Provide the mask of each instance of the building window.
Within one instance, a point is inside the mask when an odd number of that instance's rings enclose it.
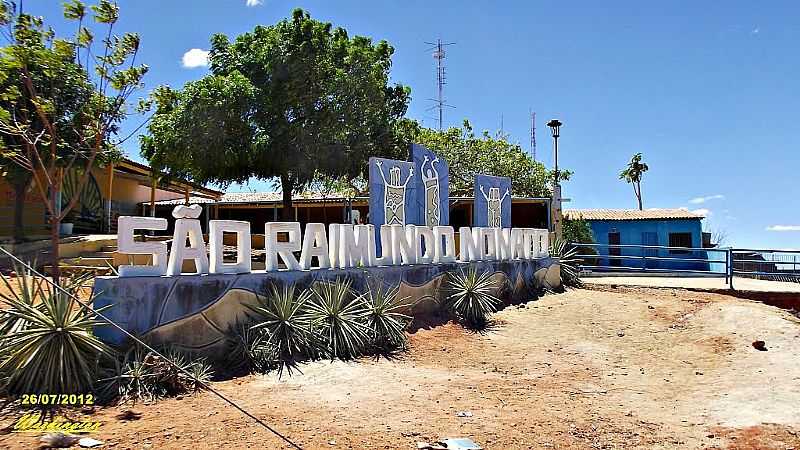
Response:
[[[684,247],[688,248],[692,247],[692,233],[669,233],[669,247]],[[688,250],[671,249],[669,252],[671,254],[687,254],[691,252]]]

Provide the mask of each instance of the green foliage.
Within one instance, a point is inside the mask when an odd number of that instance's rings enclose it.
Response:
[[[561,282],[563,286],[568,286],[577,287],[581,285],[580,276],[580,266],[582,262],[581,258],[577,256],[579,253],[579,248],[562,239],[556,239],[551,243],[549,251],[550,255],[559,259],[561,278]]]
[[[486,131],[479,135],[475,133],[469,121],[465,120],[462,127],[453,127],[442,131],[421,127],[417,122],[407,121],[398,125],[396,131],[400,145],[407,150],[408,144],[415,143],[423,145],[436,152],[448,162],[450,177],[450,194],[456,196],[472,196],[474,188],[474,176],[478,173],[512,178],[512,193],[516,196],[543,197],[551,195],[547,184],[553,179],[543,165],[533,160],[519,145],[510,142],[500,135],[493,137]],[[560,171],[568,177],[570,171]],[[400,159],[406,159],[405,155]]]
[[[562,233],[564,241],[572,243],[595,243],[594,237],[589,222],[583,219],[567,219],[563,221],[563,228]]]
[[[401,85],[389,85],[389,76],[393,48],[384,41],[374,43],[367,37],[349,36],[345,30],[311,18],[308,13],[298,9],[290,17],[270,26],[257,26],[253,31],[240,35],[232,42],[224,35],[216,34],[211,38],[210,75],[187,84],[179,91],[163,88],[155,91],[151,99],[157,109],[148,127],[150,135],[142,138],[142,155],[156,167],[166,169],[170,174],[186,176],[200,183],[212,182],[225,185],[254,177],[262,179],[279,178],[287,207],[291,204],[290,194],[307,186],[319,175],[354,178],[362,173],[369,157],[381,154],[393,145],[395,123],[405,114],[410,97],[409,89]]]
[[[404,330],[412,318],[400,312],[404,306],[403,302],[408,298],[398,298],[399,286],[384,288],[383,284],[379,282],[374,285],[370,284],[366,293],[363,298],[368,312],[366,316],[366,325],[368,329],[368,342],[373,349],[379,352],[386,352],[406,349],[408,342],[407,336]]]
[[[501,303],[496,293],[499,287],[496,281],[492,281],[492,275],[488,272],[478,272],[475,267],[450,273],[447,289],[448,293],[446,307],[453,313],[466,325],[471,328],[482,329],[486,327],[490,314],[496,312]]]
[[[632,157],[626,168],[619,174],[619,179],[623,179],[632,185],[636,197],[638,202],[639,211],[643,209],[642,201],[641,182],[644,173],[650,169],[647,164],[642,162],[642,153],[635,153]]]
[[[321,339],[325,349],[325,354],[331,358],[350,359],[360,356],[364,351],[369,338],[369,329],[366,324],[369,313],[362,296],[355,295],[351,288],[351,281],[338,279],[334,282],[316,282],[311,289],[312,295],[307,305],[307,314],[316,335]]]
[[[162,352],[163,357],[154,352],[149,351],[137,345],[130,348],[121,360],[115,361],[115,366],[107,377],[100,380],[102,387],[101,393],[106,401],[116,400],[120,403],[143,401],[152,401],[167,397],[187,393],[193,393],[203,389],[212,380],[213,372],[210,365],[202,358],[194,359],[171,347]]]
[[[122,121],[127,117],[126,104],[133,92],[142,87],[142,80],[149,67],[135,64],[140,42],[137,34],[112,35],[112,28],[119,18],[119,9],[116,3],[104,0],[90,7],[94,21],[107,29],[97,48],[92,48],[95,41],[92,32],[83,24],[88,14],[86,6],[80,1],[70,0],[64,6],[64,18],[78,22],[75,35],[65,38],[58,38],[52,28],[46,26],[42,18],[16,12],[12,3],[3,1],[3,21],[10,24],[9,44],[0,49],[0,162],[4,177],[20,191],[33,180],[50,220],[54,274],[58,278],[58,226],[76,205],[91,175],[89,168],[107,163],[120,157],[121,153],[117,147],[121,140],[114,141]],[[72,200],[59,206],[56,200],[65,175],[75,171],[83,171]]]
[[[13,394],[32,393],[84,393],[92,390],[100,359],[113,357],[113,351],[92,334],[93,327],[105,324],[91,312],[78,306],[72,296],[77,294],[87,280],[85,276],[66,279],[62,286],[66,293],[52,288],[42,280],[18,281],[17,290],[0,296],[8,306],[0,316],[0,329],[3,333],[0,337],[0,390]],[[21,269],[19,272],[27,279],[31,274]],[[3,276],[4,283],[8,288],[13,284]]]
[[[260,297],[257,305],[248,307],[256,314],[256,322],[251,331],[265,330],[266,338],[258,337],[256,352],[252,355],[256,362],[256,367],[263,367],[265,357],[267,361],[274,360],[279,362],[281,370],[285,367],[291,370],[300,359],[314,354],[313,336],[311,332],[311,323],[305,312],[311,294],[308,290],[296,295],[294,285],[285,285],[279,288],[273,284],[265,297]],[[253,343],[258,336],[254,335],[246,338]],[[247,351],[253,351],[252,347]]]

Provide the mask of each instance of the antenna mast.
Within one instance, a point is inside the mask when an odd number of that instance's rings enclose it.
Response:
[[[437,39],[436,43],[427,42],[425,43],[434,46],[428,50],[433,50],[433,57],[436,61],[437,71],[437,81],[438,95],[436,99],[430,99],[435,103],[433,109],[438,109],[438,128],[441,132],[443,128],[443,111],[444,107],[453,107],[447,104],[444,98],[443,88],[446,83],[446,71],[444,61],[446,55],[444,47],[456,43],[442,43],[441,39]]]
[[[531,110],[531,117],[530,140],[530,146],[533,160],[536,161],[536,142],[535,127],[535,123],[536,113]]]

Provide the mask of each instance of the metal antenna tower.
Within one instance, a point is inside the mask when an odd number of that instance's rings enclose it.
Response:
[[[536,142],[535,127],[535,123],[536,113],[531,110],[530,115],[531,119],[530,138],[530,146],[533,160],[536,161]]]
[[[436,61],[437,69],[437,79],[438,95],[436,99],[428,99],[435,103],[433,107],[429,109],[438,109],[438,127],[440,131],[443,129],[443,111],[444,107],[449,107],[453,108],[453,106],[446,103],[443,92],[444,85],[446,84],[446,71],[444,61],[446,55],[444,47],[455,44],[454,42],[448,43],[442,43],[441,39],[437,39],[437,43],[426,42],[426,44],[433,46],[427,50],[433,50],[433,57]]]

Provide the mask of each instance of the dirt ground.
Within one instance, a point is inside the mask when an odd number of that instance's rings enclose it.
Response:
[[[447,437],[469,437],[488,449],[669,448],[800,449],[800,321],[787,311],[737,298],[681,290],[603,287],[573,290],[499,312],[492,329],[480,335],[450,323],[413,333],[411,351],[397,359],[307,364],[293,377],[251,376],[215,383],[215,387],[306,449],[416,448],[416,443]],[[272,449],[289,447],[208,392],[146,405],[98,409],[89,416],[104,423],[94,437],[106,442],[104,449]],[[8,433],[0,436],[0,448],[33,448],[39,435]],[[768,351],[758,351],[751,345],[754,340],[764,340]],[[0,425],[9,426],[16,418],[8,416]],[[469,411],[472,416],[459,418],[460,411]]]

